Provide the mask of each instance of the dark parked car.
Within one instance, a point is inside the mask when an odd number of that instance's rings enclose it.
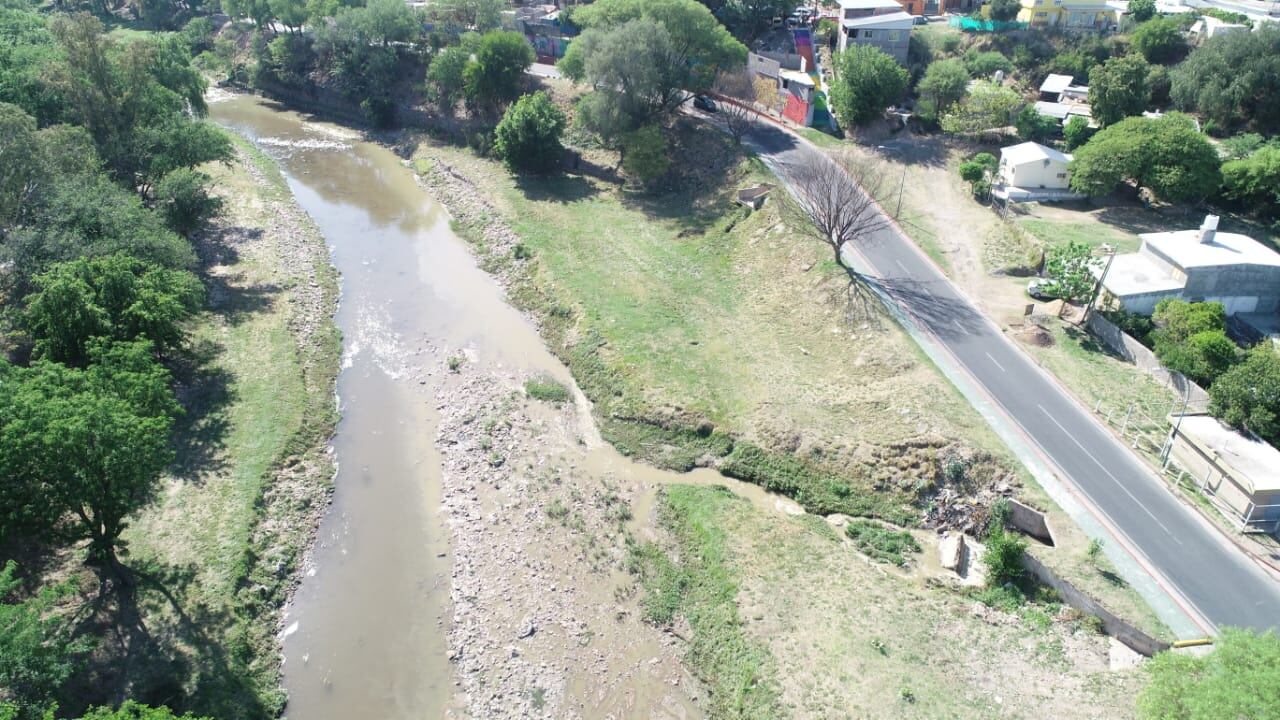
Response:
[[[693,100],[693,106],[698,109],[708,112],[717,112],[717,107],[714,101],[710,98],[704,95],[697,95]]]

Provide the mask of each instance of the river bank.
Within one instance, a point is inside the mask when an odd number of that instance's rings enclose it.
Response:
[[[246,141],[238,141],[233,162],[206,168],[224,205],[223,213],[193,239],[208,297],[207,307],[191,326],[188,352],[175,371],[184,415],[177,431],[177,457],[154,504],[143,511],[125,534],[131,548],[131,564],[144,578],[131,602],[107,610],[101,621],[111,627],[83,681],[89,698],[114,687],[136,699],[164,702],[215,717],[271,717],[283,709],[277,632],[281,612],[301,577],[303,561],[328,502],[334,468],[327,447],[336,419],[333,397],[341,343],[332,319],[337,305],[337,281],[322,235],[296,202],[274,163]]]

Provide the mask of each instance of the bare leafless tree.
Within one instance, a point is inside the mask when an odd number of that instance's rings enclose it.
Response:
[[[831,248],[836,263],[852,275],[858,274],[846,263],[841,251],[846,242],[856,245],[866,243],[877,232],[885,228],[889,222],[886,215],[876,203],[876,198],[885,198],[885,174],[874,162],[856,157],[846,152],[829,156],[815,151],[807,153],[802,161],[790,167],[787,173],[796,190],[797,203],[807,219]]]
[[[736,143],[740,144],[743,137],[748,133],[758,120],[759,112],[755,109],[756,95],[756,86],[753,81],[755,75],[746,69],[735,72],[721,74],[715,88],[720,95],[732,100],[719,103],[719,109],[726,128]]]

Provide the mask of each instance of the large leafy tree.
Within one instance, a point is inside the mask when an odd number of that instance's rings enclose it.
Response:
[[[399,0],[372,0],[364,7],[342,7],[333,19],[317,33],[316,46],[320,64],[337,79],[341,90],[348,100],[358,103],[371,122],[380,125],[388,125],[395,117],[394,90],[398,80],[399,56],[398,45],[417,39],[420,26],[416,13]]]
[[[2,492],[21,500],[35,496],[42,502],[31,513],[44,522],[33,528],[70,540],[87,540],[90,563],[116,567],[127,518],[151,499],[162,470],[173,457],[167,442],[178,407],[169,388],[169,372],[155,362],[149,342],[141,340],[129,343],[97,342],[90,350],[91,364],[83,370],[41,360],[24,369],[0,367],[0,375],[9,391],[0,396],[0,469],[8,480]],[[48,522],[65,516],[68,522]]]
[[[1152,659],[1147,667],[1151,680],[1139,698],[1138,711],[1142,720],[1234,720],[1270,717],[1280,700],[1280,638],[1272,631],[1260,635],[1236,628],[1225,628],[1215,643],[1213,652],[1203,656],[1165,652]]]
[[[1126,117],[1140,115],[1146,108],[1152,96],[1148,81],[1151,66],[1136,54],[1112,58],[1090,70],[1088,97],[1093,117],[1104,127],[1118,122]]]
[[[843,121],[852,125],[864,125],[877,117],[888,107],[901,98],[906,89],[909,78],[907,71],[893,58],[877,48],[867,45],[854,45],[837,54],[833,61],[834,78],[830,87],[832,106]]]
[[[1211,413],[1233,427],[1253,432],[1274,444],[1280,443],[1280,356],[1270,343],[1262,343],[1251,350],[1245,360],[1220,375],[1210,389]]]
[[[514,172],[522,171],[540,173],[550,172],[558,166],[562,149],[560,138],[566,123],[565,115],[544,91],[522,97],[508,109],[495,131],[495,149],[508,168]]]
[[[88,360],[92,339],[102,337],[124,340],[147,338],[160,351],[176,346],[185,337],[181,325],[198,307],[204,292],[199,280],[189,272],[163,268],[123,254],[76,260],[58,265],[35,279],[36,291],[30,296],[26,315],[27,327],[35,339],[37,355],[60,362],[83,364]]]
[[[66,100],[68,119],[86,128],[93,137],[100,155],[118,179],[145,192],[166,170],[178,166],[188,167],[229,157],[230,145],[214,127],[191,124],[206,111],[203,94],[207,85],[198,71],[191,67],[187,48],[181,39],[173,36],[139,39],[122,46],[105,34],[98,19],[84,14],[54,17],[48,25],[60,44],[63,60],[49,68],[48,80]]]
[[[1261,214],[1272,215],[1280,210],[1280,147],[1273,145],[1267,145],[1245,158],[1227,161],[1222,167],[1223,179],[1223,195],[1229,199],[1256,210]]]
[[[1099,132],[1074,154],[1070,184],[1075,191],[1094,196],[1104,195],[1113,191],[1121,182],[1130,181],[1148,188],[1161,198],[1176,202],[1189,201],[1212,196],[1221,184],[1220,160],[1216,150],[1185,116],[1170,114],[1160,118],[1130,117]]]
[[[693,0],[602,0],[577,9],[572,19],[586,31],[572,44],[558,65],[569,78],[589,84],[594,90],[583,102],[584,121],[603,135],[615,138],[664,118],[688,98],[690,94],[709,90],[722,70],[738,68],[746,61],[746,47],[732,36],[705,6]]]
[[[533,48],[520,33],[509,31],[492,31],[482,36],[477,43],[474,61],[468,64],[464,71],[464,92],[469,102],[474,106],[493,112],[499,111],[519,97],[524,71],[536,60]]]
[[[1266,23],[1255,32],[1225,34],[1209,39],[1171,71],[1171,98],[1181,109],[1198,112],[1223,128],[1247,126],[1254,130],[1269,134],[1280,131],[1280,28],[1272,23]]]
[[[958,59],[945,59],[930,63],[917,86],[917,91],[922,101],[928,104],[929,113],[935,118],[946,112],[955,104],[965,97],[970,80],[970,76],[964,64]]]
[[[1151,63],[1169,63],[1178,61],[1187,51],[1187,43],[1182,34],[1182,26],[1175,18],[1156,18],[1141,24],[1131,35],[1131,42],[1134,49]]]

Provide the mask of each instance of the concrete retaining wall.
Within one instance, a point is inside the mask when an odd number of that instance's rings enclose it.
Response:
[[[1097,312],[1091,312],[1086,323],[1087,329],[1111,350],[1162,382],[1170,384],[1180,396],[1189,397],[1188,407],[1204,409],[1208,405],[1209,395],[1205,390],[1179,373],[1172,373],[1163,367],[1153,352]],[[1178,408],[1170,408],[1176,412]]]
[[[1007,501],[1011,512],[1008,519],[1009,525],[1026,534],[1050,545],[1055,543],[1045,515],[1039,511],[1011,498]]]
[[[1052,571],[1029,553],[1023,553],[1022,567],[1038,581],[1056,590],[1066,604],[1084,613],[1095,616],[1101,620],[1106,633],[1136,652],[1148,657],[1169,649],[1169,643],[1155,639],[1109,611],[1092,598]]]

